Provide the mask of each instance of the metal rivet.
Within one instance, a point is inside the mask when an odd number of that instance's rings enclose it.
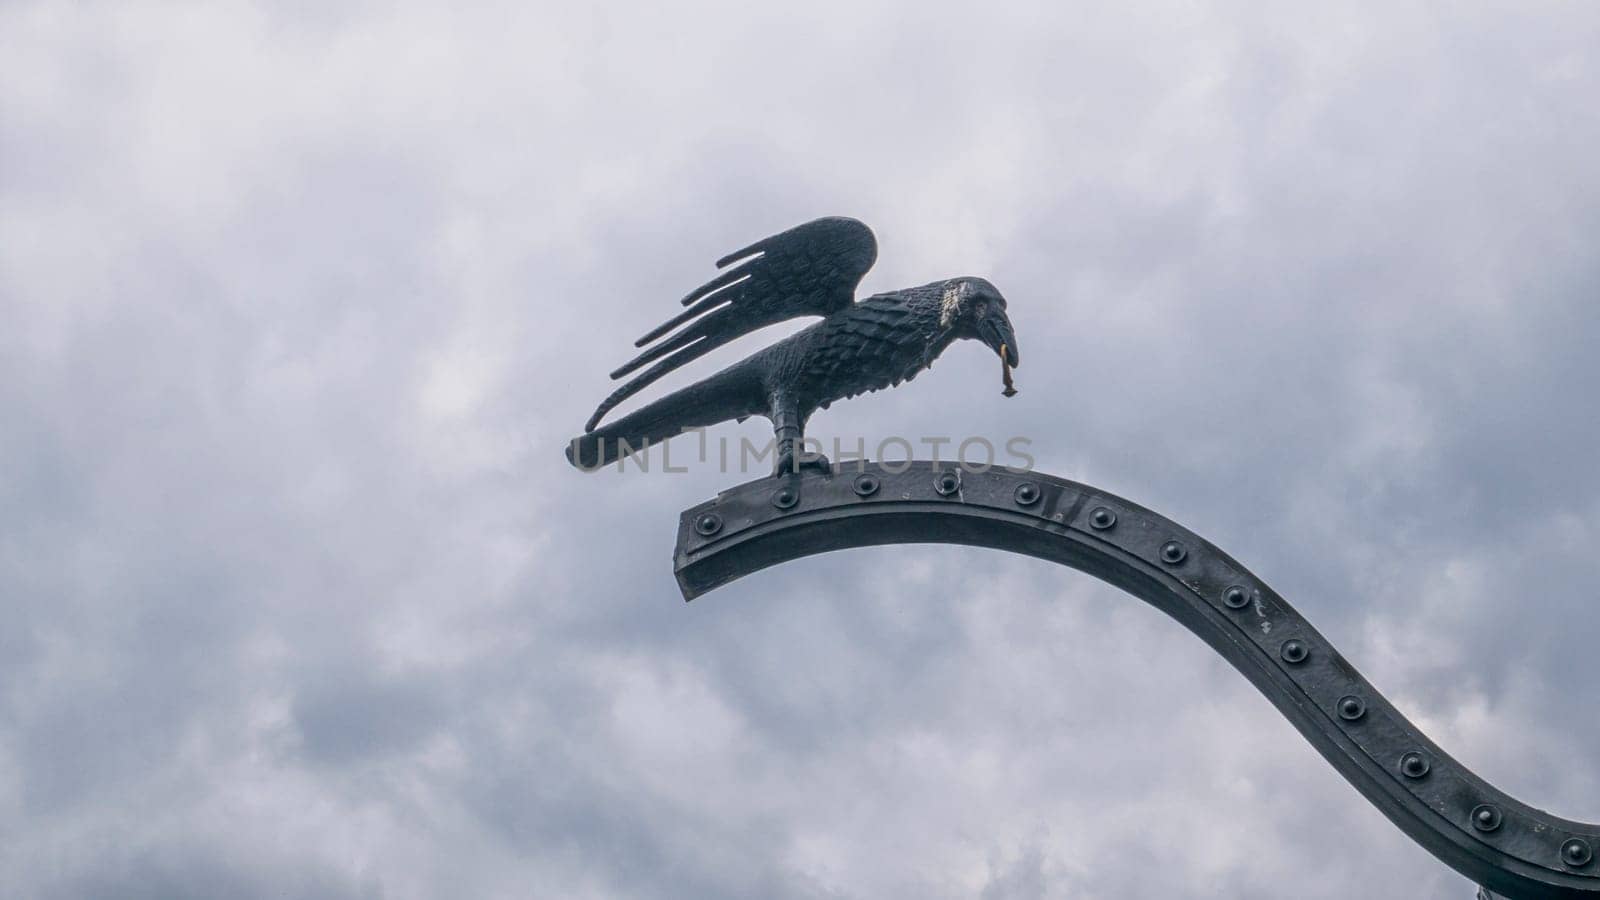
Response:
[[[1346,721],[1356,721],[1362,718],[1366,711],[1366,702],[1359,697],[1352,695],[1348,695],[1341,698],[1337,703],[1336,707],[1339,716]]]
[[[1181,543],[1174,541],[1169,541],[1162,546],[1160,552],[1161,559],[1166,563],[1175,565],[1183,561],[1187,554],[1186,550]]]
[[[1116,524],[1117,518],[1114,512],[1108,508],[1101,506],[1091,511],[1089,519],[1091,527],[1097,530],[1108,530]]]
[[[784,487],[778,490],[772,496],[772,504],[777,508],[786,510],[793,507],[798,503],[799,495],[797,491],[791,488]]]
[[[955,493],[960,488],[960,478],[958,473],[948,471],[939,475],[935,481],[935,489],[941,496],[948,496]]]
[[[1014,500],[1020,505],[1026,506],[1034,504],[1040,499],[1041,493],[1039,487],[1035,484],[1026,482],[1017,486],[1014,492]]]
[[[723,524],[722,518],[714,513],[705,513],[695,521],[695,529],[698,534],[709,537],[719,532]]]
[[[1400,762],[1400,771],[1407,777],[1413,779],[1419,779],[1427,775],[1431,767],[1429,761],[1422,753],[1415,751],[1409,751],[1402,756]]]
[[[1501,811],[1495,806],[1488,804],[1480,804],[1471,811],[1470,818],[1473,827],[1478,831],[1487,833],[1495,831],[1501,826],[1503,818]]]
[[[1593,851],[1587,842],[1578,838],[1572,838],[1564,843],[1561,848],[1561,856],[1563,863],[1571,867],[1580,867],[1588,865],[1593,860]]]
[[[1243,586],[1233,585],[1223,590],[1222,599],[1224,605],[1232,609],[1241,609],[1249,604],[1249,593]]]
[[[1308,656],[1309,650],[1305,643],[1297,639],[1290,639],[1281,644],[1280,655],[1283,660],[1291,664],[1298,664],[1304,662]]]
[[[865,497],[871,496],[879,490],[880,484],[879,480],[876,476],[868,474],[862,474],[855,479],[853,485],[853,490],[858,496]]]

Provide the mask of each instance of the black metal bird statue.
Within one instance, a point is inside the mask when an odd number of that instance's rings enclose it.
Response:
[[[600,404],[581,435],[567,447],[567,460],[582,468],[594,469],[690,429],[761,414],[771,420],[777,437],[774,475],[806,468],[829,469],[827,457],[803,453],[803,430],[811,414],[838,400],[910,381],[958,337],[982,340],[1000,356],[1006,397],[1014,394],[1009,370],[1020,362],[1015,338],[1002,295],[984,278],[960,277],[854,300],[855,289],[876,258],[876,241],[869,227],[849,217],[818,219],[757,242],[716,262],[723,272],[682,299],[685,310],[635,341],[646,350],[610,374],[613,380],[637,373]],[[663,375],[743,335],[784,320],[811,315],[825,318],[701,381],[674,392],[604,426],[596,427],[611,409]]]

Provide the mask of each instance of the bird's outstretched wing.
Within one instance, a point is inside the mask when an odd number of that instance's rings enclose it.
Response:
[[[854,219],[828,216],[766,238],[718,260],[719,275],[690,293],[681,302],[688,309],[645,334],[634,345],[647,349],[610,374],[617,380],[650,366],[605,398],[585,427],[590,432],[613,407],[663,375],[725,343],[763,327],[794,317],[830,314],[852,303],[855,288],[876,259],[876,241],[869,227]]]

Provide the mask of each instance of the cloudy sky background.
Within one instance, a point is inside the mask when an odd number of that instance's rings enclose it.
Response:
[[[677,513],[744,475],[580,475],[559,456],[630,347],[726,251],[819,214],[854,214],[880,235],[869,291],[981,273],[1008,295],[1022,350],[1018,397],[1002,402],[993,355],[963,344],[911,387],[842,404],[813,421],[817,436],[1028,435],[1040,469],[1103,486],[1178,519],[1228,550],[1285,595],[1440,744],[1497,785],[1558,815],[1600,821],[1600,414],[1600,58],[1600,6],[1522,1],[1450,4],[1044,4],[995,10],[971,4],[480,4],[453,14],[436,5],[5,3],[0,16],[0,894],[22,897],[1093,898],[1151,896],[1468,898],[1471,886],[1405,839],[1330,769],[1245,681],[1172,621],[1104,584],[1045,563],[967,548],[881,547],[793,563],[683,605],[669,571]],[[669,387],[755,348],[778,332],[747,339]],[[763,438],[758,420],[718,432]]]

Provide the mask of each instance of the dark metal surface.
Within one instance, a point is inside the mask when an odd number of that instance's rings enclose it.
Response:
[[[912,542],[958,543],[1013,551],[1071,566],[1115,585],[1163,610],[1204,640],[1248,678],[1340,773],[1405,833],[1455,870],[1507,898],[1600,898],[1600,825],[1566,820],[1525,805],[1484,781],[1440,749],[1388,702],[1291,606],[1249,571],[1208,542],[1156,513],[1090,486],[1035,473],[961,471],[951,463],[936,469],[924,461],[905,468],[877,464],[752,481],[682,513],[674,570],[686,599],[779,562],[841,548]]]

